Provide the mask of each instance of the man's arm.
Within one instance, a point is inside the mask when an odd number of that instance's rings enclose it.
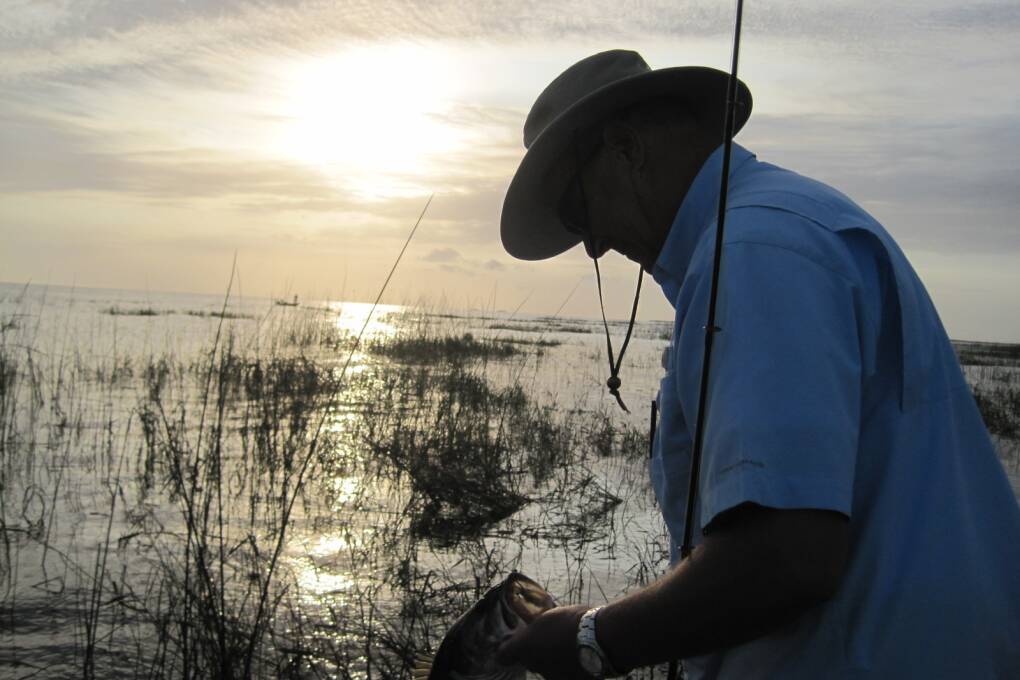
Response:
[[[837,512],[810,510],[776,510],[747,503],[719,515],[710,526],[704,541],[690,556],[657,582],[601,609],[597,622],[597,638],[613,663],[623,670],[720,650],[761,636],[788,622],[834,594],[840,582],[848,551],[848,519]],[[516,660],[548,677],[581,677],[583,673],[576,664],[576,625],[585,607],[565,607],[549,611],[520,632],[501,651],[502,660]]]
[[[650,586],[604,608],[598,616],[598,637],[613,662],[631,668],[714,651],[757,638],[791,621],[807,609],[833,596],[840,582],[848,550],[848,518],[836,512],[808,510],[775,510],[747,503],[720,515],[710,527],[703,544],[666,576]]]

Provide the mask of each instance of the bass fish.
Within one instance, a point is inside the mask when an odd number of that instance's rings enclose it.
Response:
[[[496,653],[499,647],[518,627],[527,625],[542,613],[556,606],[555,600],[542,586],[515,570],[501,582],[487,591],[482,598],[455,622],[446,634],[434,657],[420,657],[413,671],[413,680],[524,680],[525,668],[518,666],[503,666],[496,661]]]

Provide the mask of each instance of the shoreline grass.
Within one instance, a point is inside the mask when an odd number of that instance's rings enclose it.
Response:
[[[170,309],[157,309],[150,307],[131,308],[115,306],[102,308],[101,313],[112,316],[147,317],[178,315],[185,315],[194,317],[224,319],[232,320],[237,319],[255,319],[254,314],[235,312],[224,310],[217,311],[197,310],[185,310],[181,311]]]
[[[669,551],[660,524],[635,525],[635,516],[657,517],[645,480],[646,433],[606,412],[533,398],[521,383],[522,366],[561,341],[485,337],[425,320],[394,320],[398,333],[370,341],[358,369],[341,379],[342,360],[354,342],[329,313],[280,318],[278,325],[231,324],[224,306],[217,336],[195,354],[135,355],[38,347],[32,325],[0,323],[0,619],[0,646],[27,639],[30,630],[70,631],[57,658],[42,660],[17,650],[0,662],[0,674],[23,663],[51,664],[37,672],[54,676],[178,678],[406,678],[417,654],[434,649],[446,627],[491,583],[511,569],[552,563],[563,601],[599,601],[601,586],[589,560],[604,559],[633,585],[650,582],[663,568]],[[974,395],[991,429],[1008,438],[1017,435],[1017,372],[976,362]],[[61,612],[50,620],[37,613]]]

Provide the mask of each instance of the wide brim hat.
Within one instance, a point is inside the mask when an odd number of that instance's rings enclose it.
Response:
[[[669,97],[685,103],[707,134],[721,138],[729,74],[709,67],[685,66],[652,70],[636,51],[612,50],[588,57],[570,67],[548,85],[535,102],[524,125],[524,144],[527,150],[511,182],[504,200],[501,218],[501,237],[504,248],[514,257],[525,260],[541,260],[560,254],[582,241],[581,236],[567,230],[559,216],[560,199],[575,170],[569,155],[575,134],[609,118],[613,114],[648,99]],[[734,133],[742,127],[750,115],[752,100],[748,87],[738,79]]]

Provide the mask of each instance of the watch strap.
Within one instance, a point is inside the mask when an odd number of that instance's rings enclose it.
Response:
[[[577,639],[578,649],[587,648],[593,650],[601,660],[601,672],[594,675],[600,678],[607,678],[621,675],[613,666],[606,652],[598,642],[596,634],[596,618],[601,606],[589,609],[582,616],[578,626]]]

